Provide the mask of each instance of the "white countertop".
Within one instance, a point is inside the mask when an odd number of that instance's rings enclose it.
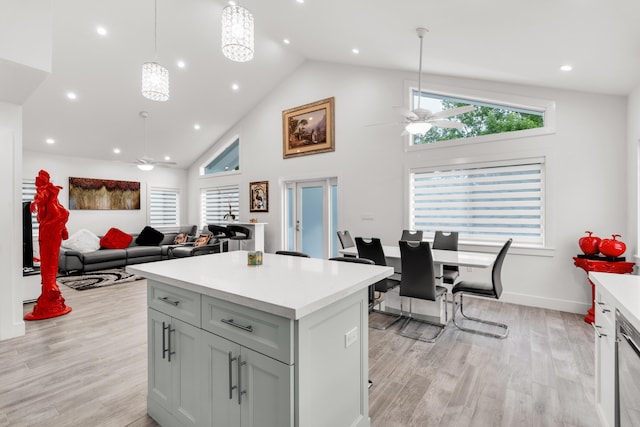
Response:
[[[615,299],[614,304],[620,311],[636,328],[640,330],[640,276],[628,274],[623,274],[596,272],[589,272],[589,278],[594,284],[602,289]]]
[[[456,251],[432,249],[433,262],[437,264],[442,264],[463,266],[485,268],[491,266],[495,261],[497,254],[463,251]],[[399,246],[391,246],[383,245],[383,250],[386,258],[401,259]],[[339,250],[340,253],[347,255],[357,256],[358,252],[356,246]]]
[[[133,265],[125,267],[128,272],[171,285],[296,320],[324,307],[336,302],[384,278],[392,275],[393,271],[392,267],[385,267],[271,254],[263,254],[263,266],[247,266],[247,251],[234,251],[220,254],[213,254]]]

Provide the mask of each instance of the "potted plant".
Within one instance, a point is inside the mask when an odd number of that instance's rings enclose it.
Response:
[[[229,209],[228,212],[223,217],[224,220],[231,221],[235,220],[235,216],[232,212],[232,207],[230,202],[228,202]]]

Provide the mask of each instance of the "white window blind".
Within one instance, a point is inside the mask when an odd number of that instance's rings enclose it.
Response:
[[[230,208],[232,213],[237,220],[239,216],[239,185],[231,185],[229,186],[224,186],[203,190],[201,194],[201,224],[204,225],[222,222],[227,220],[224,216],[229,213]]]
[[[149,221],[151,226],[174,226],[179,225],[179,191],[174,189],[165,189],[151,188],[150,191],[149,215],[150,217]]]
[[[22,202],[33,202],[36,191],[35,181],[31,180],[24,180],[22,184]],[[39,232],[39,224],[37,220],[36,213],[32,213],[31,217],[32,219],[32,233],[34,237],[37,237]]]
[[[515,244],[526,246],[544,246],[543,210],[544,206],[544,163],[540,160],[518,164],[472,167],[441,170],[411,170],[410,175],[410,228],[424,231],[426,236],[432,236],[436,230],[459,232],[459,239],[463,241],[476,242],[503,242],[509,238],[513,238]]]

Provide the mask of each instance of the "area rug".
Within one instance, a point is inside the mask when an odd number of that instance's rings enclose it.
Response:
[[[78,275],[62,276],[56,278],[57,282],[79,291],[130,282],[142,279],[142,277],[128,273],[122,268],[111,269],[98,271]]]

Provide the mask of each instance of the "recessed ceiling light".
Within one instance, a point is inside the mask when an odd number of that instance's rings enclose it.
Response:
[[[231,0],[227,2],[229,3],[227,4],[234,6],[236,5],[236,2],[232,0]]]
[[[295,0],[298,2],[296,3],[303,4],[304,2],[304,0]]]
[[[177,66],[180,68],[184,68],[186,67],[186,63],[182,60],[178,60],[177,62]]]
[[[99,27],[96,27],[96,32],[101,36],[106,36],[107,34],[107,29],[101,26],[97,26]]]
[[[77,99],[77,97],[76,93],[72,92],[68,92],[66,95],[68,99],[73,100]]]
[[[233,89],[231,90],[237,91],[239,89],[239,85],[237,83],[233,83],[231,87]]]
[[[288,45],[290,44],[290,40],[286,38],[284,40],[283,38],[283,43]]]
[[[573,67],[571,65],[567,64],[563,65],[560,68],[561,71],[566,71],[564,72],[572,71]]]
[[[121,150],[118,148],[114,148],[113,151],[115,154],[120,154]]]
[[[357,54],[361,53],[360,52],[358,48],[353,48],[352,51],[352,53]]]
[[[164,159],[166,161],[168,161],[172,158],[169,156],[165,156]]]
[[[48,138],[44,141],[48,144],[54,144],[55,142],[56,141],[52,138]]]
[[[200,130],[200,128],[201,128],[199,124],[194,124],[193,128],[196,130]]]

